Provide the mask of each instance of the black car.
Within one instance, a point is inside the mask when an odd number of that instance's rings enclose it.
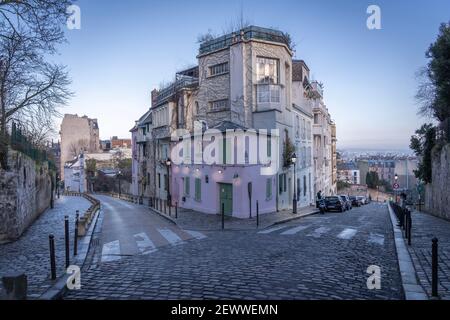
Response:
[[[330,211],[335,210],[342,212],[346,211],[345,210],[345,204],[340,197],[336,196],[327,196],[329,197],[325,197],[325,199],[326,211]]]
[[[355,196],[350,196],[349,198],[351,202],[352,206],[358,207],[362,205],[362,202]]]
[[[352,204],[348,196],[344,195],[340,195],[339,197],[341,198],[344,203],[345,207],[345,210],[351,210],[352,208]]]

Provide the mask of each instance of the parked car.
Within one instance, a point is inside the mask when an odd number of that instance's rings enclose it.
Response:
[[[348,196],[344,195],[340,195],[339,197],[341,198],[345,205],[345,210],[350,210],[352,209],[352,205],[351,201]]]
[[[359,200],[358,197],[354,196],[350,196],[349,198],[351,202],[352,206],[359,207],[363,205],[363,203],[360,198]]]
[[[368,204],[368,199],[364,196],[357,196],[357,198],[362,204],[363,205]]]
[[[342,199],[338,196],[326,196],[325,199],[326,211],[330,211],[335,210],[342,212],[346,211],[345,210],[345,204]]]

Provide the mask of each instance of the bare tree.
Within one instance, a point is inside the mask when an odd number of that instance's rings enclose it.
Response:
[[[55,45],[64,41],[64,32],[62,27],[67,18],[66,8],[72,1],[60,0],[0,0],[0,167],[7,169],[7,129],[10,121],[15,120],[27,126],[31,132],[33,123],[34,127],[51,124],[54,116],[59,115],[58,107],[66,103],[71,94],[68,88],[70,81],[64,66],[49,63],[43,58],[47,55],[55,53]]]
[[[69,149],[70,155],[75,158],[76,157],[81,153],[89,150],[89,141],[86,139],[80,139],[76,142],[74,142],[70,144]]]

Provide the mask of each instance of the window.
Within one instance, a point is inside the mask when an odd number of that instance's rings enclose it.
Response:
[[[306,187],[307,188],[306,176],[303,176],[303,193],[305,197],[306,195],[307,191]]]
[[[302,132],[301,130],[302,139],[305,140],[306,138],[306,120],[304,119],[302,119]]]
[[[231,149],[231,140],[226,138],[222,138],[222,143],[221,141],[222,147],[222,157],[221,155],[222,164],[232,163],[231,162],[231,158],[232,154]],[[227,160],[228,158],[228,162]]]
[[[301,182],[300,178],[297,178],[297,183],[296,181],[297,185],[297,199],[300,199],[301,191],[301,186],[300,182]]]
[[[224,74],[228,72],[228,62],[223,63],[219,64],[209,67],[209,76],[212,76]]]
[[[318,114],[314,114],[314,124],[319,124],[319,115]]]
[[[184,194],[185,196],[189,196],[190,194],[190,177],[185,177],[184,180]]]
[[[268,200],[272,198],[272,178],[268,178],[266,181],[266,200]]]
[[[296,135],[297,139],[299,137],[300,127],[300,120],[298,114],[296,117]]]
[[[271,143],[271,135],[269,135],[271,134],[267,135],[267,156],[270,157],[271,157],[271,146],[272,148]]]
[[[195,181],[195,200],[197,201],[201,201],[201,180],[200,178],[196,178]]]
[[[200,112],[199,109],[199,104],[197,100],[195,103],[195,112],[197,116],[198,116]]]
[[[219,111],[227,109],[228,105],[228,100],[226,99],[222,99],[224,100],[219,100],[210,102],[210,107],[211,111]]]
[[[257,65],[257,80],[258,84],[278,84],[279,80],[279,75],[278,77],[279,72],[278,67],[279,63],[277,59],[265,58],[261,57],[257,57],[256,63]]]
[[[279,194],[282,194],[283,190],[283,174],[280,174],[279,177]]]
[[[158,176],[158,188],[161,188],[161,176],[159,172],[157,176]]]
[[[280,103],[280,86],[268,85],[262,84],[264,85],[258,85],[257,92],[258,103]]]

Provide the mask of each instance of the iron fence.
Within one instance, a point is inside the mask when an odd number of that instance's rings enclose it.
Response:
[[[39,163],[47,162],[50,170],[56,170],[56,165],[53,160],[49,158],[47,151],[36,146],[31,142],[29,140],[26,135],[23,134],[22,129],[18,127],[15,123],[12,123],[11,133],[10,140],[10,144],[11,148],[24,154]]]

